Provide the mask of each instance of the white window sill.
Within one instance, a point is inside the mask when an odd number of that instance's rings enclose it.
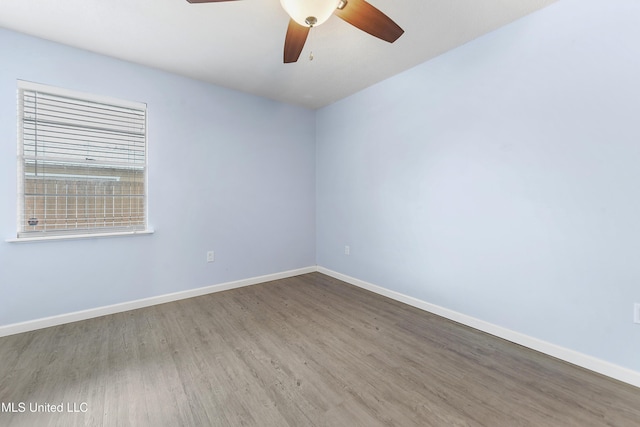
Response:
[[[155,233],[153,229],[149,229],[147,230],[135,231],[106,233],[84,234],[66,235],[46,236],[15,238],[6,239],[6,242],[13,243],[44,242],[45,241],[73,240],[112,237],[132,236],[141,235],[147,235]]]

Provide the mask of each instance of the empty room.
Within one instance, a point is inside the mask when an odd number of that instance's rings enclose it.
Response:
[[[166,0],[66,1],[3,0],[0,9],[0,426],[640,426],[640,2],[633,0],[423,0]]]

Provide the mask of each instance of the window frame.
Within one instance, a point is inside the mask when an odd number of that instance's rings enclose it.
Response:
[[[17,80],[17,207],[16,237],[6,241],[14,242],[81,239],[88,238],[151,234],[153,231],[149,226],[148,183],[148,166],[149,162],[148,149],[148,119],[146,103],[126,100],[63,88],[22,80]],[[144,113],[142,123],[144,127],[144,134],[142,140],[144,144],[144,161],[138,165],[143,167],[142,180],[143,223],[138,227],[133,225],[123,226],[116,226],[86,227],[77,229],[69,228],[31,232],[25,229],[25,188],[27,177],[25,162],[25,142],[24,121],[25,106],[23,101],[24,91],[46,94],[58,97],[68,98],[82,102],[104,104],[118,108],[132,109]],[[102,164],[104,169],[114,166],[107,164]],[[69,164],[74,163],[70,159]]]

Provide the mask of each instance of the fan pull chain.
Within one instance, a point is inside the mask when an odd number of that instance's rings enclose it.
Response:
[[[310,31],[313,30],[313,25],[310,29],[309,38],[309,46],[311,47],[313,35],[314,31]],[[313,61],[314,57],[313,52],[310,48],[309,57],[309,61]]]

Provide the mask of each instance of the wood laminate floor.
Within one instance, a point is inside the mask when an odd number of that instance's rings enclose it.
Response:
[[[0,338],[0,426],[422,426],[640,426],[640,390],[458,324],[352,286],[318,273],[305,275],[7,337]],[[61,403],[62,413],[47,411]]]

